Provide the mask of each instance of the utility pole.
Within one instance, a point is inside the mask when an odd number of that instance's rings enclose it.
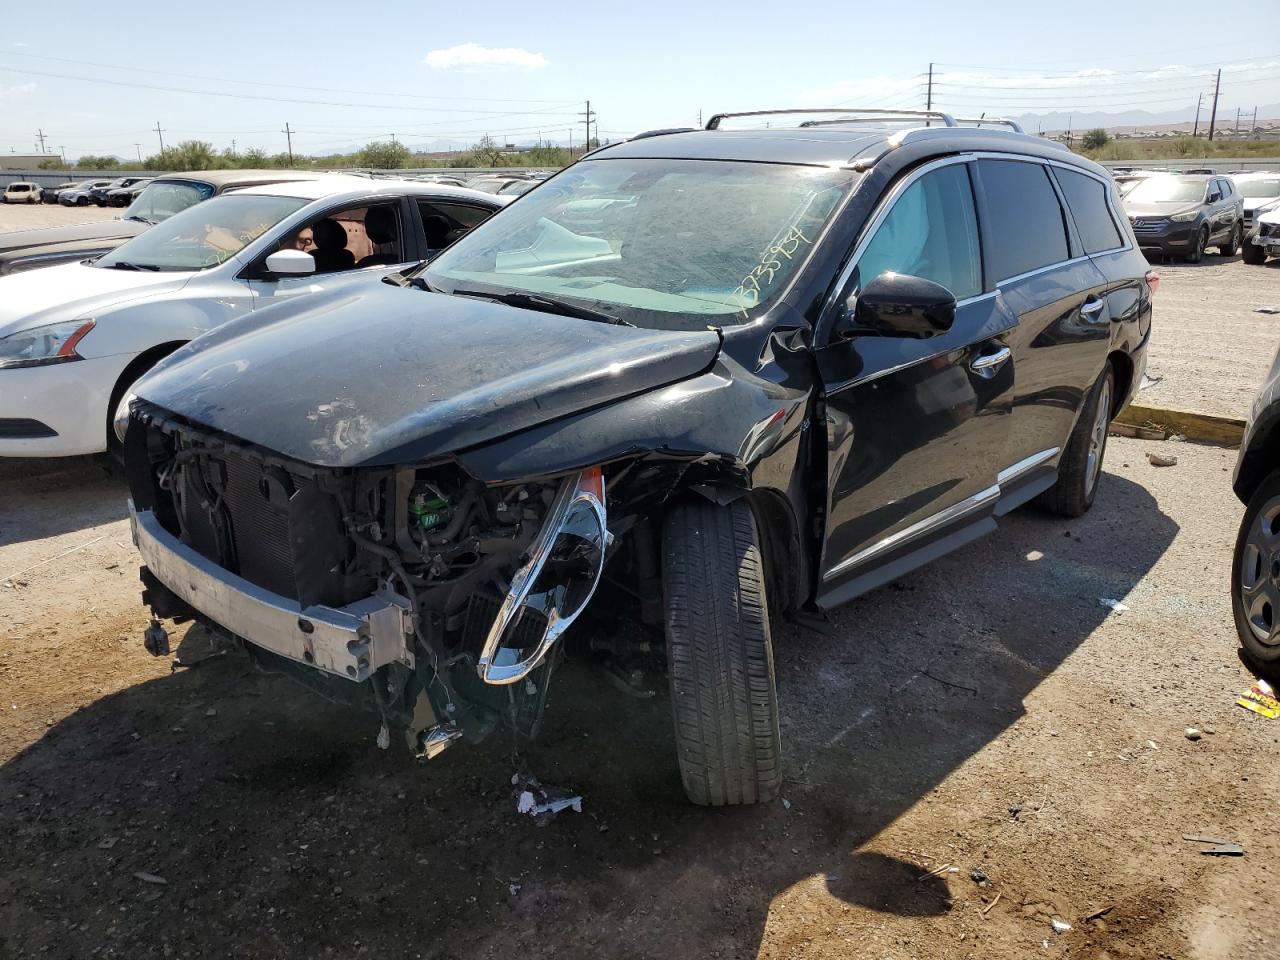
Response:
[[[1239,124],[1241,113],[1241,108],[1237,107],[1237,115],[1234,130],[1234,135],[1238,137],[1239,129]]]
[[[39,141],[39,151],[42,156],[45,152],[45,143],[46,135],[44,135],[42,129],[38,129],[37,137]]]
[[[573,149],[572,142],[572,128],[570,128],[568,132],[568,149],[571,156]]]
[[[1250,129],[1251,136],[1256,135],[1257,125],[1257,108],[1256,104],[1253,113],[1253,117]]]
[[[1215,84],[1215,88],[1211,113],[1208,138],[1211,143],[1213,141],[1215,129],[1216,113],[1219,98],[1221,74],[1221,68],[1217,72],[1217,78]]]
[[[1070,113],[1067,134],[1067,144],[1069,148],[1072,146],[1073,140],[1072,130],[1073,120],[1073,114]]]
[[[140,143],[134,143],[137,152],[139,167],[141,168],[143,164],[142,156],[140,151],[141,145]]]
[[[591,108],[590,101],[586,100],[586,112],[580,115],[584,116],[584,122],[586,129],[586,138],[584,146],[584,150],[591,150],[591,126],[595,115]]]
[[[926,91],[926,111],[931,111],[933,102],[933,74],[934,64],[930,61],[928,69],[928,77]],[[931,120],[927,118],[926,123],[927,127],[931,126]]]
[[[286,128],[281,132],[285,132],[287,137],[288,151],[288,159],[289,167],[293,167],[293,159],[291,139],[292,131],[288,122],[286,122]]]
[[[66,165],[66,161],[65,146],[59,146],[59,152],[61,156],[63,164]]]
[[[165,150],[162,133],[164,132],[161,128],[160,122],[158,120],[154,131],[158,134],[160,146],[160,153],[163,154]]]
[[[233,156],[237,154],[237,142],[234,137],[232,140],[232,154]]]
[[[1198,135],[1198,123],[1201,110],[1201,105],[1203,97],[1203,93],[1201,93],[1198,98],[1195,123],[1193,127],[1193,132],[1192,136],[1194,137]]]
[[[703,112],[701,108],[699,108],[698,113],[698,121],[697,125],[698,129],[702,129],[703,125]]]

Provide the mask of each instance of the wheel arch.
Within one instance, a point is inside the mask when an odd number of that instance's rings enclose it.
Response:
[[[1233,490],[1242,502],[1248,503],[1265,478],[1280,467],[1280,417],[1275,417],[1259,429],[1251,439],[1248,448],[1241,458],[1233,483]]]
[[[1120,350],[1113,350],[1108,357],[1108,362],[1112,369],[1115,381],[1115,397],[1120,398],[1118,402],[1114,403],[1111,412],[1112,421],[1131,398],[1130,392],[1134,387],[1135,365],[1129,354]]]
[[[189,341],[177,340],[158,344],[142,352],[129,363],[121,373],[112,388],[106,414],[105,426],[109,447],[113,439],[112,422],[116,408],[127,389],[148,370],[164,358]]]

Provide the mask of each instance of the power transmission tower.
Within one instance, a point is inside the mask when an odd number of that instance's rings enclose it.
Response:
[[[293,166],[293,159],[291,139],[292,131],[288,122],[286,122],[286,128],[281,132],[285,132],[287,137],[288,159],[289,168]]]
[[[154,128],[158,135],[160,146],[160,153],[163,154],[165,150],[163,139],[163,131],[158,120],[155,128]]]
[[[1215,130],[1216,112],[1219,98],[1221,74],[1221,69],[1218,69],[1217,74],[1209,127],[1208,139],[1212,143]]]
[[[586,129],[586,138],[584,146],[584,150],[591,150],[591,132],[592,122],[595,117],[595,113],[591,108],[590,101],[586,100],[586,112],[578,115],[584,116],[584,122]],[[597,138],[598,136],[598,127],[597,129]]]
[[[45,143],[46,135],[44,135],[42,129],[38,129],[37,136],[39,143],[39,151],[42,156],[45,152]]]
[[[1198,135],[1198,125],[1201,109],[1201,105],[1203,97],[1203,93],[1201,93],[1198,98],[1195,123],[1194,123],[1192,136],[1194,137]]]

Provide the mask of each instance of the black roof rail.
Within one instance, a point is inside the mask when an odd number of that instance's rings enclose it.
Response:
[[[799,125],[803,127],[830,124],[869,122],[882,121],[886,119],[915,119],[936,120],[948,127],[954,127],[958,125],[950,115],[940,111],[897,110],[864,108],[822,108],[804,109],[784,109],[723,113],[714,114],[707,122],[706,129],[711,130],[719,129],[721,122],[729,118],[772,116],[795,114],[839,114],[846,115],[839,120],[821,121],[809,121]]]
[[[630,139],[635,140],[665,135],[688,132],[693,132],[699,128],[691,127],[678,127],[676,128],[663,128],[644,131],[633,135]]]

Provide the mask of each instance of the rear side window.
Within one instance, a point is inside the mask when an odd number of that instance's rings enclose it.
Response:
[[[1123,241],[1110,212],[1106,199],[1107,187],[1102,183],[1086,175],[1056,168],[1054,172],[1061,187],[1086,252],[1093,253],[1114,249],[1123,245]]]
[[[979,160],[978,164],[985,200],[987,218],[985,233],[989,246],[988,263],[996,282],[1054,264],[1068,259],[1067,237],[1061,207],[1046,169],[1038,163],[998,160]]]
[[[930,280],[946,287],[959,301],[982,292],[981,257],[971,185],[965,164],[952,164],[925,174],[909,186],[896,201],[868,244],[858,262],[859,280],[864,286],[883,272],[890,271]]]

